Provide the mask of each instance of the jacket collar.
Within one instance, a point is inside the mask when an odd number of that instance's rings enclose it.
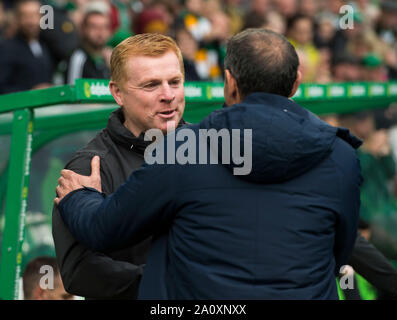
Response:
[[[143,132],[138,138],[124,126],[125,119],[121,108],[117,108],[116,110],[112,112],[108,120],[107,129],[111,138],[116,144],[121,145],[126,148],[133,150],[138,153],[143,155],[146,148],[152,141],[145,141]],[[179,124],[178,123],[178,128],[182,126],[186,123],[182,118]]]

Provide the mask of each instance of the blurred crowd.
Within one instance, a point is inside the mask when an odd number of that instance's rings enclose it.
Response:
[[[397,78],[397,1],[393,0],[216,0],[51,0],[43,1],[31,0],[14,1],[2,0],[0,6],[0,94],[73,82],[77,78],[109,78],[109,62],[112,50],[120,42],[132,34],[154,32],[170,35],[176,40],[183,53],[187,81],[222,81],[226,41],[232,35],[246,28],[264,27],[285,35],[296,48],[300,59],[300,68],[305,82],[324,83],[350,81],[386,81]],[[50,5],[54,13],[53,28],[46,28],[47,11],[38,9],[44,5]],[[345,5],[349,5],[350,11],[340,10]]]

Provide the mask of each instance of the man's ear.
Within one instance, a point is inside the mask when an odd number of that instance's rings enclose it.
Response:
[[[225,86],[224,90],[225,100],[225,104],[228,106],[238,103],[242,101],[238,86],[237,87],[237,82],[235,78],[233,76],[227,68],[225,71]]]
[[[112,81],[110,81],[109,86],[110,91],[112,95],[116,102],[119,106],[123,106],[124,105],[123,101],[123,97],[122,92],[120,87],[116,82]]]
[[[302,74],[298,69],[297,73],[297,77],[293,85],[293,87],[289,96],[289,98],[293,97],[296,93],[302,81]]]

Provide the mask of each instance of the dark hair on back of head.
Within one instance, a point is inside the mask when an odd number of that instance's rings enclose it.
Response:
[[[284,36],[269,30],[263,29],[247,29],[231,38],[228,43],[225,60],[225,66],[236,80],[241,96],[244,98],[248,95],[255,92],[264,92],[289,97],[296,79],[299,61],[295,48],[290,44]]]

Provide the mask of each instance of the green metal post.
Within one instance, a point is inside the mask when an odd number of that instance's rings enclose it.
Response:
[[[14,111],[12,136],[10,150],[10,154],[8,182],[6,194],[5,223],[2,244],[0,276],[0,299],[9,300],[18,299],[19,292],[20,266],[22,259],[22,248],[24,237],[24,228],[30,171],[31,153],[33,125],[33,111],[26,109]]]

